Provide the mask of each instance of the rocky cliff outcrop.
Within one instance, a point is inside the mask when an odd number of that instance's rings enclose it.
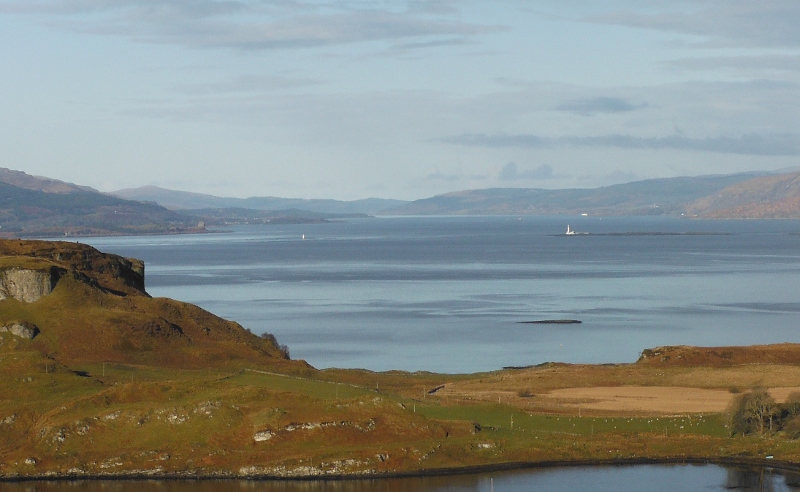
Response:
[[[38,266],[29,269],[41,271],[48,270],[51,265],[64,273],[80,276],[82,281],[94,284],[105,290],[124,295],[138,295],[145,294],[145,266],[143,261],[100,252],[89,246],[76,243],[60,241],[56,242],[15,240],[0,241],[0,257],[17,258],[13,262],[9,262],[6,271],[11,267],[22,269],[26,268],[20,261],[38,262]],[[57,273],[51,271],[50,276],[58,280]],[[0,261],[0,271],[4,266]],[[51,289],[55,286],[53,282]]]
[[[35,270],[20,268],[8,268],[0,271],[0,300],[4,300],[10,298],[23,302],[30,303],[38,300],[51,292],[57,283],[59,275],[58,269],[54,268],[50,268],[45,270]]]
[[[222,319],[196,306],[164,298],[151,298],[145,291],[144,262],[98,251],[86,245],[62,241],[25,241],[0,239],[0,327],[5,327],[5,332],[33,340],[29,347],[64,365],[102,361],[107,362],[190,368],[248,364],[273,367],[284,362],[305,371],[305,363],[292,363],[273,337],[259,337],[236,323]],[[22,342],[4,334],[8,346]],[[42,337],[35,337],[37,330],[41,330]]]

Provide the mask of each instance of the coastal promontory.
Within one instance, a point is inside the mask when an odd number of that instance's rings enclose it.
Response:
[[[564,463],[614,463],[704,461],[763,463],[769,455],[771,463],[795,468],[800,462],[800,346],[793,344],[747,347],[663,347],[645,350],[639,361],[624,364],[578,365],[549,362],[479,374],[438,374],[335,369],[319,370],[300,360],[289,359],[289,350],[268,333],[258,334],[191,304],[148,295],[145,264],[138,260],[104,253],[73,242],[0,240],[0,479],[76,477],[298,477],[446,473],[486,467],[537,466]]]

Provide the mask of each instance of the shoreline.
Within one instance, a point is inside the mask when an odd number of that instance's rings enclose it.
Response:
[[[25,322],[36,326],[41,335],[30,339],[6,333],[0,335],[2,366],[0,413],[0,482],[104,480],[365,480],[481,474],[544,468],[689,464],[765,467],[800,473],[800,409],[783,404],[800,405],[800,343],[716,347],[662,346],[643,350],[637,362],[612,365],[545,363],[525,369],[462,374],[344,369],[323,372],[290,357],[273,336],[259,336],[196,306],[145,294],[143,262],[101,253],[90,246],[32,241],[0,241],[5,253],[2,269],[23,272],[9,281],[36,286],[41,277],[52,285],[30,298],[19,295],[4,302],[0,325]],[[765,417],[738,419],[731,402],[763,397],[780,415],[769,417],[769,440],[764,440]],[[549,322],[577,322],[569,319],[540,319]]]
[[[396,479],[456,476],[514,471],[561,468],[646,466],[651,465],[681,465],[698,466],[713,465],[725,467],[756,467],[787,472],[800,472],[800,463],[763,458],[714,458],[692,457],[658,458],[637,457],[631,458],[584,460],[557,460],[534,462],[514,462],[458,467],[450,467],[416,471],[383,473],[377,472],[370,473],[291,476],[261,475],[242,475],[231,472],[208,473],[204,474],[191,471],[177,473],[157,474],[142,473],[98,475],[65,474],[57,475],[33,475],[14,477],[0,476],[0,483],[90,481],[142,481],[146,480],[179,481],[217,481],[232,480],[256,482],[260,481],[291,482],[328,481],[334,482],[345,481],[389,480]]]

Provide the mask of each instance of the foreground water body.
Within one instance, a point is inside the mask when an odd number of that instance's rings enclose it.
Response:
[[[316,367],[357,367],[375,370],[423,370],[452,373],[483,371],[545,362],[604,363],[636,361],[642,349],[663,345],[742,345],[799,341],[796,328],[800,304],[796,294],[800,279],[800,220],[707,221],[672,218],[514,217],[395,217],[349,220],[332,224],[241,226],[224,233],[176,236],[89,238],[85,241],[104,251],[144,259],[149,293],[194,303],[259,333],[270,332],[289,347],[293,358],[303,358]],[[523,320],[580,319],[582,324],[560,325],[520,324]],[[567,224],[588,235],[565,236]]]
[[[324,481],[240,481],[236,480],[204,481],[183,480],[30,482],[0,483],[0,492],[494,492],[565,491],[617,492],[632,491],[665,492],[731,490],[743,492],[779,492],[800,490],[800,476],[764,468],[742,468],[711,465],[694,466],[688,465],[639,465],[635,466],[573,467],[527,470],[489,474],[393,479]]]

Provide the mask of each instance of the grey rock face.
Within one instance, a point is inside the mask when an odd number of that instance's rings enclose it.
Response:
[[[52,271],[46,271],[17,268],[9,268],[11,269],[0,270],[0,300],[12,298],[22,302],[31,303],[52,292],[58,279],[56,273]]]
[[[0,333],[6,332],[21,338],[29,339],[33,339],[39,332],[38,328],[34,325],[26,322],[13,322],[5,326],[0,326]]]

